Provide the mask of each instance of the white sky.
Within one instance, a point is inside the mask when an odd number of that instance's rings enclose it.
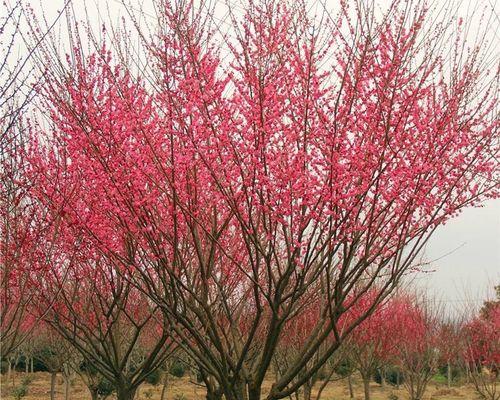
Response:
[[[487,202],[484,207],[468,209],[446,225],[439,228],[426,248],[425,255],[427,260],[434,260],[431,267],[435,272],[418,275],[415,280],[418,286],[427,288],[451,310],[463,311],[463,308],[472,302],[476,305],[481,304],[483,299],[493,295],[493,286],[500,284],[500,199]],[[66,0],[36,0],[30,2],[38,17],[44,16],[51,22]],[[87,8],[85,12],[84,0],[72,0],[75,10],[84,20],[88,14],[89,19],[98,21],[100,17],[96,12],[98,7],[105,10],[106,0],[87,0]],[[114,21],[119,21],[120,0],[109,0],[109,14]],[[477,8],[478,0],[463,0],[458,7],[458,12],[465,17],[470,6]],[[500,25],[498,18],[500,0],[479,0],[480,3],[495,8],[497,26]],[[494,43],[493,49],[500,49],[500,41],[497,29],[490,35]],[[139,4],[143,0],[129,0],[132,5]],[[334,0],[326,0],[327,5],[338,3]],[[6,15],[2,3],[0,15]],[[376,3],[386,4],[388,0],[383,0]],[[435,0],[439,4],[446,0]],[[498,59],[498,52],[495,57]]]
[[[428,260],[436,260],[431,264],[435,272],[424,274],[417,279],[418,284],[428,288],[436,294],[437,298],[443,300],[451,309],[466,307],[472,300],[476,305],[481,303],[485,297],[493,297],[493,286],[500,284],[500,199],[487,202],[482,208],[471,208],[464,210],[462,214],[444,226],[440,227],[431,239],[425,254]]]

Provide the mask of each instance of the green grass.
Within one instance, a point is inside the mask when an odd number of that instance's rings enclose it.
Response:
[[[435,374],[433,378],[433,381],[437,383],[446,384],[447,382],[447,377],[445,375],[439,374]]]

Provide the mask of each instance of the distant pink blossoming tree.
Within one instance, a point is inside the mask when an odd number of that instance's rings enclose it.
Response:
[[[469,369],[471,378],[477,392],[482,398],[489,400],[498,400],[500,397],[500,393],[498,389],[498,383],[500,364],[500,295],[499,297],[500,287],[497,287],[497,297],[496,301],[486,302],[480,314],[464,325],[463,332],[465,342],[463,347],[465,360]]]

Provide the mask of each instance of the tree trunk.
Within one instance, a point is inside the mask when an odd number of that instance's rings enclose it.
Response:
[[[165,400],[166,392],[167,392],[168,380],[168,373],[166,370],[164,373],[163,380],[163,384],[161,393],[161,397],[160,400]]]
[[[65,400],[69,400],[70,398],[70,385],[71,377],[68,370],[67,372],[66,368],[63,375],[65,387],[64,389],[65,395]]]
[[[56,379],[57,373],[55,372],[51,372],[50,389],[50,398],[51,400],[55,400],[55,391]]]
[[[34,360],[32,356],[30,360],[31,366],[31,373],[34,373]]]
[[[386,381],[385,378],[385,372],[384,368],[381,368],[380,371],[381,383],[381,387],[384,388],[385,386]]]
[[[10,383],[10,379],[12,374],[12,368],[10,359],[8,359],[7,362],[8,366],[7,373],[7,382]],[[12,385],[14,385],[14,382],[12,382]]]
[[[348,384],[350,399],[354,399],[354,393],[353,388],[351,375],[348,375],[347,380],[348,380]]]
[[[133,388],[125,388],[121,387],[123,388],[116,388],[116,399],[119,400],[134,400],[137,389],[137,388],[131,389]]]
[[[207,390],[206,396],[206,400],[222,400],[222,394],[218,392],[210,390]]]
[[[89,390],[91,395],[91,400],[99,400],[99,396],[96,388],[92,387],[88,387]]]
[[[258,397],[249,397],[253,395],[249,393],[252,391],[247,387],[247,383],[243,380],[241,380],[237,385],[237,389],[236,398],[239,400],[256,400],[260,399],[260,388],[258,391]]]
[[[452,377],[451,370],[451,366],[449,360],[447,363],[447,385],[449,389],[451,386]]]
[[[363,378],[364,395],[364,399],[366,400],[370,400],[370,378],[368,375],[367,377],[363,376],[362,378]]]
[[[206,373],[200,366],[199,369],[197,380],[205,382],[206,392],[206,400],[222,400],[222,391],[213,378]]]
[[[222,391],[210,377],[206,375],[202,375],[202,378],[205,383],[206,387],[206,400],[221,400],[223,396],[222,395]]]
[[[250,400],[260,400],[261,396],[261,390],[262,390],[261,386],[253,386],[249,385],[248,388],[248,394],[247,399]]]
[[[25,373],[28,373],[29,371],[29,359],[27,358],[25,358]]]
[[[303,399],[306,400],[311,400],[312,386],[312,384],[308,382],[306,382],[303,387]]]
[[[224,392],[224,398],[227,400],[259,400],[261,391],[260,387],[256,387],[248,384],[246,380],[240,377],[232,379],[231,386],[227,388]]]
[[[413,392],[411,396],[411,400],[422,400],[423,396],[423,390],[417,387],[417,389]]]

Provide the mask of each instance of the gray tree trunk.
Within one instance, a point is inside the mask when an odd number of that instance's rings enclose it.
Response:
[[[351,375],[348,375],[347,379],[348,381],[348,385],[350,397],[350,399],[354,399],[354,392],[353,388]]]
[[[160,400],[165,400],[166,392],[167,394],[168,378],[168,373],[166,370],[164,373],[163,380],[163,384],[161,394],[161,396]]]
[[[451,368],[450,362],[448,360],[447,365],[447,385],[449,389],[451,386],[452,377]]]
[[[365,377],[363,375],[364,398],[366,400],[370,400],[370,379],[369,377]]]
[[[12,369],[10,359],[8,359],[7,362],[8,366],[7,373],[7,382],[10,383],[11,376],[12,374]]]
[[[51,400],[55,400],[55,389],[57,373],[55,372],[51,372],[50,389],[50,398]]]
[[[134,400],[137,389],[137,388],[132,389],[127,387],[122,387],[120,388],[116,388],[116,396],[117,400]]]
[[[64,386],[65,384],[64,390],[65,396],[65,400],[69,400],[71,396],[71,375],[69,369],[68,370],[65,366],[64,368],[63,376],[64,380]]]

